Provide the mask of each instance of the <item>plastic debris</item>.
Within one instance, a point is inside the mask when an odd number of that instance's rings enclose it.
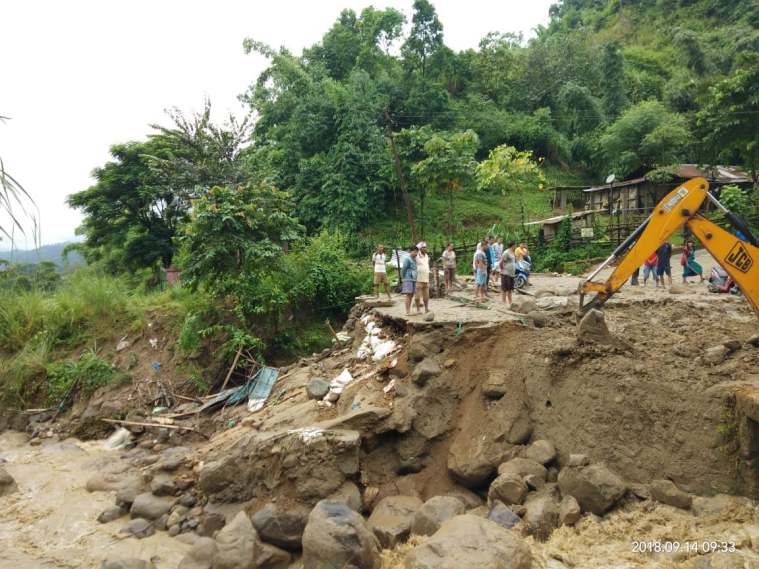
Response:
[[[125,335],[118,343],[116,347],[116,352],[120,352],[126,349],[130,346],[130,342],[127,340]]]
[[[349,383],[353,381],[353,377],[348,369],[344,369],[341,373],[330,382],[330,390],[323,399],[323,401],[335,403],[338,400],[343,390]]]
[[[295,429],[287,431],[290,434],[299,434],[302,441],[307,444],[322,437],[325,430],[315,427],[304,427],[306,428]]]
[[[132,433],[128,430],[122,427],[120,427],[106,440],[103,446],[108,450],[117,450],[123,448],[131,442],[132,438]]]
[[[154,349],[158,349],[158,339],[156,338],[150,338],[149,341],[149,345]]]

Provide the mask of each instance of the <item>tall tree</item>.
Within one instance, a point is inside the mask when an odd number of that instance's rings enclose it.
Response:
[[[436,8],[427,0],[414,0],[413,7],[412,27],[408,37],[401,50],[405,64],[409,69],[417,71],[424,77],[427,73],[430,59],[440,52],[444,46],[443,39],[443,27],[437,15]]]
[[[628,100],[624,74],[624,59],[618,42],[607,42],[603,47],[601,62],[601,83],[603,107],[608,119],[616,119],[628,105]]]

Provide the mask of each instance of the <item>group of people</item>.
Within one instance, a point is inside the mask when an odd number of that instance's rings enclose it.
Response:
[[[518,264],[531,261],[526,243],[509,242],[505,247],[502,239],[488,236],[478,243],[474,254],[472,267],[475,276],[476,300],[482,301],[488,298],[488,288],[491,281],[500,282],[503,303],[511,304]],[[401,281],[401,292],[405,297],[406,314],[410,316],[412,302],[415,301],[417,313],[429,313],[430,259],[426,242],[422,241],[409,249],[409,255],[404,258],[400,271]],[[379,245],[375,251],[372,258],[374,269],[374,296],[379,297],[381,287],[384,286],[384,291],[391,300],[386,266],[387,258],[383,245]],[[455,282],[457,266],[457,256],[453,243],[449,241],[440,258],[443,267],[446,292],[450,292]]]
[[[527,244],[523,242],[518,245],[512,241],[504,247],[503,238],[498,237],[497,242],[491,235],[479,242],[473,258],[473,271],[475,276],[476,294],[477,300],[482,301],[488,298],[488,290],[491,280],[495,280],[497,284],[500,277],[500,288],[502,295],[502,301],[510,305],[512,301],[512,295],[515,285],[516,273],[519,263],[530,260]]]
[[[671,242],[665,242],[647,258],[643,265],[643,283],[645,287],[650,276],[654,279],[656,287],[665,287],[665,275],[668,280],[668,284],[672,286],[672,278],[671,259],[673,248]],[[696,276],[700,277],[701,282],[704,282],[703,269],[696,259],[696,249],[695,244],[692,240],[688,240],[683,249],[680,260],[683,284],[687,284],[687,278]],[[631,284],[635,285],[639,284],[640,267],[632,274]]]
[[[400,270],[402,283],[401,292],[405,297],[406,314],[410,315],[412,300],[416,300],[417,313],[421,313],[422,307],[425,313],[429,312],[430,261],[426,242],[423,241],[409,249],[409,254],[404,260]],[[374,268],[374,291],[375,297],[379,296],[381,286],[384,285],[384,290],[390,300],[392,298],[389,288],[386,265],[387,259],[383,245],[378,245],[372,257]],[[454,268],[455,266],[455,252],[454,254]]]

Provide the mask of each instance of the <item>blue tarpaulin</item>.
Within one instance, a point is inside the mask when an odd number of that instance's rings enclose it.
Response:
[[[249,409],[254,410],[260,409],[268,397],[279,374],[279,369],[268,367],[262,367],[241,386],[228,389],[220,393],[201,407],[199,411],[207,411],[212,410],[220,406],[231,406],[240,404],[246,401],[249,402]]]

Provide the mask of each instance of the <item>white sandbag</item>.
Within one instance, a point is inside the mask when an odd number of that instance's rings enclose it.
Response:
[[[379,343],[374,349],[373,352],[373,360],[378,361],[382,359],[394,351],[396,347],[396,343],[392,340],[388,340]]]

